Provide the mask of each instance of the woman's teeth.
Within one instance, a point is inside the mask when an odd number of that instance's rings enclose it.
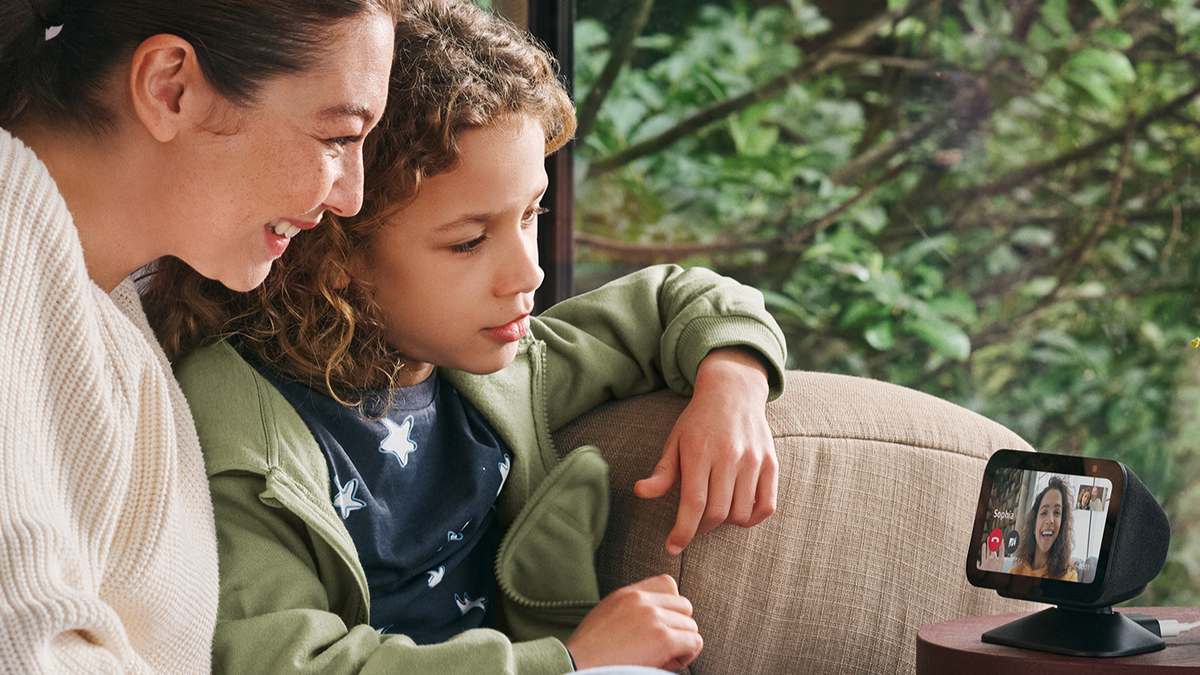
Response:
[[[278,235],[289,239],[302,230],[300,228],[285,221],[281,220],[276,221],[272,229]]]

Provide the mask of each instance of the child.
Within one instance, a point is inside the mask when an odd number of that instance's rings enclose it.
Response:
[[[387,112],[365,150],[367,174],[363,211],[298,236],[263,286],[248,295],[227,294],[166,260],[153,277],[146,301],[163,343],[176,360],[205,452],[219,534],[221,597],[214,657],[217,672],[562,673],[593,666],[628,663],[675,669],[687,665],[702,647],[689,604],[666,575],[647,579],[600,600],[592,562],[608,513],[607,469],[596,448],[579,448],[560,458],[549,437],[554,430],[606,400],[669,387],[693,396],[654,475],[638,489],[644,497],[663,493],[678,479],[684,484],[680,521],[667,546],[677,553],[697,531],[724,521],[753,525],[774,510],[775,463],[763,404],[782,389],[783,339],[755,291],[706,271],[664,266],[648,269],[531,317],[532,297],[543,276],[536,259],[536,222],[546,181],[542,157],[562,145],[574,130],[573,111],[546,54],[521,34],[466,2],[411,2],[397,29],[397,52]],[[195,349],[218,333],[230,339]]]

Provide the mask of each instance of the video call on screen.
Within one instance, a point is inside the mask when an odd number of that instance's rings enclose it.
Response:
[[[995,475],[982,531],[984,541],[977,544],[981,568],[1013,574],[1047,576],[1046,567],[1036,567],[1053,551],[1069,546],[1068,572],[1060,576],[1048,575],[1052,578],[1085,583],[1093,581],[1112,492],[1112,483],[1108,479],[1020,469],[998,469]],[[1065,483],[1067,496],[1059,488],[1047,490],[1053,476]],[[988,568],[983,565],[984,558],[990,558]],[[1075,573],[1073,578],[1069,575],[1072,568]]]

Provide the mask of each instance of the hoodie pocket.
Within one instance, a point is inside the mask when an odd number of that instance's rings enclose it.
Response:
[[[596,447],[584,446],[567,455],[552,471],[518,515],[500,545],[496,561],[496,579],[503,598],[501,620],[505,631],[517,641],[551,636],[564,640],[600,599],[594,564],[594,554],[602,539],[609,511],[608,467]]]

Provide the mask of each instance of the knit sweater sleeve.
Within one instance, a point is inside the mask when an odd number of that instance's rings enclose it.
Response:
[[[123,308],[91,282],[69,213],[46,169],[26,147],[0,130],[0,376],[0,671],[28,673],[205,673],[210,667],[211,633],[216,611],[216,554],[211,512],[191,420],[156,348],[130,316],[144,320],[131,287],[122,288]]]

